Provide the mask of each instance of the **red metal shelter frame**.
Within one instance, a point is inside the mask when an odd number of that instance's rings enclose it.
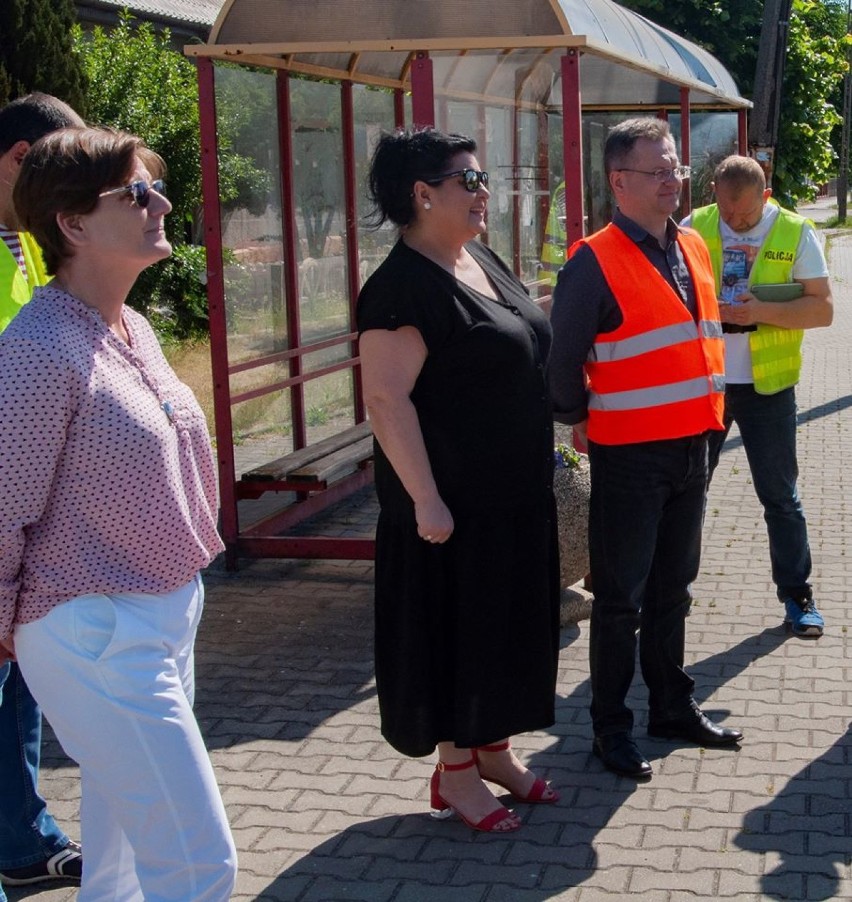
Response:
[[[232,428],[231,404],[272,391],[287,390],[290,394],[295,451],[307,443],[304,395],[305,382],[339,370],[350,369],[353,375],[355,420],[360,423],[365,417],[354,307],[360,290],[352,82],[340,79],[347,273],[350,321],[348,333],[304,346],[301,340],[299,303],[286,303],[289,349],[231,366],[228,357],[221,219],[220,215],[214,68],[212,58],[197,56],[200,102],[202,174],[208,268],[208,287],[218,470],[221,500],[221,523],[229,567],[234,567],[239,557],[269,557],[371,559],[374,555],[373,540],[322,536],[288,536],[281,533],[372,482],[372,471],[369,465],[314,494],[304,492],[304,483],[276,482],[275,490],[296,492],[295,502],[247,528],[240,528],[238,502],[258,496],[258,490],[237,480]],[[562,88],[563,169],[566,186],[566,227],[568,245],[584,235],[581,75],[581,51],[576,48],[565,48],[560,65]],[[281,177],[281,208],[285,236],[296,235],[296,206],[293,188],[293,151],[290,126],[290,74],[282,68],[275,72]],[[432,60],[426,51],[411,53],[409,70],[413,124],[423,126],[435,124],[435,91]],[[282,360],[289,363],[289,377],[269,386],[232,396],[230,386],[231,375]],[[303,372],[302,357],[323,348],[351,344],[351,357],[317,370]],[[293,238],[284,243],[284,278],[287,298],[299,298],[297,250]],[[682,161],[690,164],[690,88],[680,87]],[[395,89],[392,125],[403,126],[405,105],[402,90]],[[741,154],[746,152],[746,110],[741,108],[738,112],[738,141]],[[518,144],[513,142],[513,164],[518,164]],[[514,263],[518,269],[519,249],[513,246]],[[518,204],[513,209],[517,234]],[[684,198],[689,211],[689,191]]]

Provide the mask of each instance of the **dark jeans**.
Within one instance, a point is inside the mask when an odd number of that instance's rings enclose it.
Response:
[[[590,560],[594,595],[590,630],[591,713],[595,736],[632,731],[633,716],[625,701],[634,676],[637,630],[641,671],[649,692],[649,722],[658,723],[678,718],[691,710],[694,680],[683,670],[686,614],[689,607],[689,584],[697,577],[700,555],[702,516],[707,480],[707,434],[687,438],[616,446],[589,443],[591,490],[589,529]]]
[[[0,665],[0,779],[2,786],[0,800],[0,870],[19,868],[42,861],[64,848],[69,840],[46,809],[46,804],[37,787],[41,745],[41,711],[29,691],[16,663]],[[6,898],[0,888],[0,901]]]
[[[772,574],[779,598],[791,597],[799,600],[810,597],[811,558],[805,517],[797,490],[798,468],[796,450],[796,405],[794,387],[772,395],[759,395],[750,384],[732,384],[726,388],[725,411],[726,431],[713,433],[710,440],[709,462],[711,479],[718,462],[721,448],[732,422],[738,425],[756,493],[763,507],[768,534]]]

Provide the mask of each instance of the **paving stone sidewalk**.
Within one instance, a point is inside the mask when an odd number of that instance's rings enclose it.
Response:
[[[805,373],[799,390],[801,490],[810,526],[817,596],[828,626],[820,641],[804,641],[787,635],[771,583],[764,525],[740,442],[733,433],[710,492],[703,559],[687,636],[687,656],[701,705],[716,719],[741,727],[746,735],[740,751],[704,750],[646,738],[645,692],[640,684],[632,691],[638,737],[656,772],[652,781],[641,785],[607,773],[590,753],[587,622],[564,630],[558,688],[558,720],[552,730],[517,738],[520,755],[563,792],[558,806],[516,805],[525,826],[510,837],[475,834],[457,821],[436,821],[428,816],[429,760],[402,759],[380,738],[371,656],[372,565],[364,562],[253,562],[235,575],[216,570],[208,576],[208,605],[198,642],[198,713],[217,770],[241,858],[236,900],[446,902],[592,902],[630,897],[653,902],[712,899],[852,900],[852,735],[849,731],[852,665],[846,612],[849,601],[852,452],[852,236],[828,238],[837,310],[833,328],[807,333]],[[79,798],[77,771],[49,738],[42,773],[42,788],[63,824],[76,836]],[[336,512],[332,528],[353,535],[369,529],[376,510],[369,493]],[[73,889],[9,889],[10,901],[70,902]]]

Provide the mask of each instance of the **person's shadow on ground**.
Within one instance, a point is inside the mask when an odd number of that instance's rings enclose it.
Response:
[[[590,693],[588,679],[583,679],[568,696],[557,698],[557,723],[548,731],[553,741],[546,747],[523,758],[530,767],[553,782],[562,795],[557,805],[524,805],[503,794],[498,797],[523,817],[521,831],[504,836],[475,833],[458,820],[438,821],[429,817],[426,787],[429,771],[424,767],[423,813],[367,818],[336,833],[283,871],[257,896],[258,900],[290,900],[309,889],[309,898],[409,899],[418,902],[481,899],[493,881],[506,888],[513,902],[543,902],[587,882],[600,866],[595,844],[597,836],[618,817],[632,795],[654,789],[654,783],[643,784],[609,773],[591,753],[591,726],[588,711]],[[781,627],[747,638],[726,651],[705,659],[689,669],[696,674],[696,696],[701,702],[754,661],[778,648],[788,637]],[[680,747],[678,743],[648,739],[644,734],[648,695],[638,674],[628,700],[637,715],[636,738],[656,768]],[[574,642],[584,626],[563,628],[563,650]],[[570,666],[583,669],[586,661],[562,657]],[[709,712],[721,721],[726,713],[715,707]],[[713,754],[736,754],[736,750],[718,749]]]
[[[837,898],[842,869],[848,873],[852,848],[852,829],[850,825],[850,779],[852,763],[852,723],[846,732],[822,755],[793,776],[769,802],[746,813],[742,828],[733,840],[739,848],[779,862],[761,877],[762,896],[773,899],[826,900]]]
[[[591,753],[590,695],[585,654],[570,648],[588,624],[563,629],[561,666],[571,668],[572,692],[557,699],[557,721],[537,751],[521,755],[531,768],[553,782],[563,796],[557,805],[525,805],[500,796],[524,818],[521,832],[507,836],[476,834],[456,819],[442,822],[430,818],[427,786],[431,764],[423,765],[422,812],[386,814],[394,805],[392,788],[382,799],[382,810],[357,820],[345,817],[340,828],[330,827],[329,837],[283,870],[256,898],[274,900],[298,899],[307,887],[309,897],[381,899],[403,886],[412,900],[478,899],[493,880],[512,889],[512,902],[543,902],[573,887],[582,886],[601,867],[595,844],[603,829],[616,824],[631,796],[655,788],[610,774]],[[210,598],[197,649],[198,696],[196,710],[211,750],[258,742],[323,742],[334,755],[332,718],[354,708],[378,739],[378,714],[373,677],[372,642],[372,573],[366,565],[274,563],[254,570],[251,580],[222,576],[209,579]],[[781,626],[744,639],[727,650],[691,665],[698,702],[704,702],[757,659],[774,651],[788,638]],[[628,701],[637,715],[636,734],[641,746],[658,772],[680,745],[645,737],[647,694],[638,671]],[[288,812],[278,811],[283,832],[288,833]],[[716,707],[707,710],[719,721],[728,713]],[[287,580],[280,579],[283,565],[291,569]],[[397,810],[411,812],[408,799]]]
[[[531,805],[516,802],[494,786],[499,799],[521,816],[524,824],[519,832],[504,835],[476,833],[456,818],[441,821],[430,817],[427,787],[432,761],[423,767],[423,812],[366,819],[335,833],[281,873],[257,895],[257,900],[293,900],[307,891],[310,898],[376,900],[390,898],[424,902],[480,900],[495,881],[510,888],[511,902],[544,902],[571,886],[582,884],[598,867],[593,841],[611,817],[638,788],[636,783],[602,771],[589,779],[589,744],[575,725],[576,716],[586,709],[579,686],[576,699],[557,699],[559,711],[550,746],[532,755],[529,764],[559,787],[560,803]],[[580,636],[578,627],[563,629],[563,648]]]

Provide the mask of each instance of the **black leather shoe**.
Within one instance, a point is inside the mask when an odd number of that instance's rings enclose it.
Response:
[[[653,737],[685,739],[703,746],[724,746],[733,745],[742,741],[743,735],[741,731],[734,729],[717,725],[698,709],[676,720],[653,724],[649,724],[648,735]]]
[[[635,742],[628,733],[618,733],[595,737],[593,744],[593,753],[600,758],[606,768],[619,775],[635,778],[649,778],[653,772],[650,763],[644,758]]]

